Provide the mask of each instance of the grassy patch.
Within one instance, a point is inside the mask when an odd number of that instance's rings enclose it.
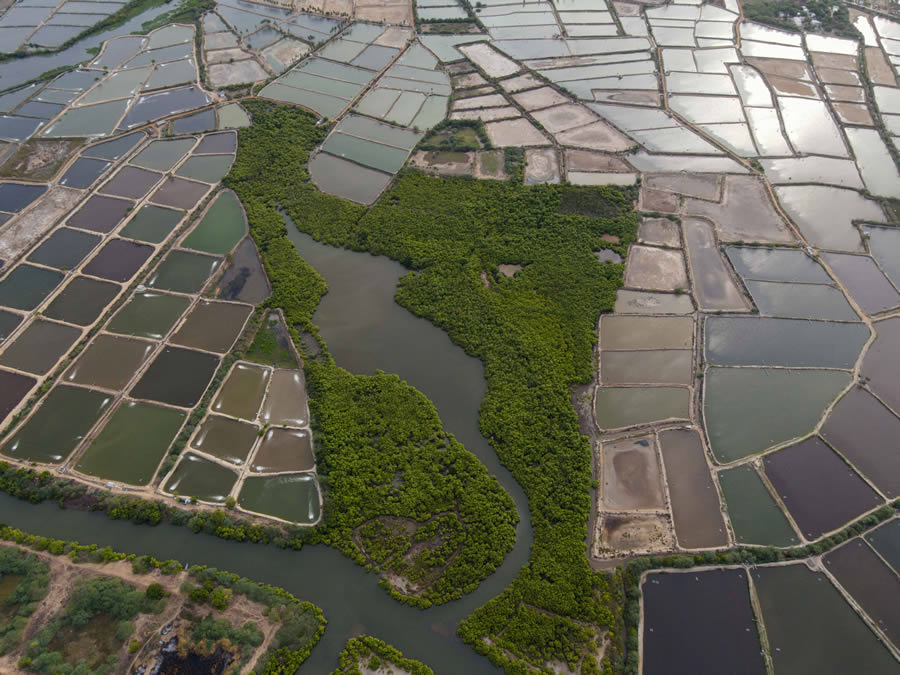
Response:
[[[276,313],[270,313],[262,323],[253,341],[247,351],[245,359],[265,365],[270,365],[281,368],[297,368],[298,364],[290,345],[290,336]]]

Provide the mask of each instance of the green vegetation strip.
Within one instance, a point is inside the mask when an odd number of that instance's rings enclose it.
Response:
[[[362,635],[349,639],[339,656],[339,668],[333,671],[332,675],[363,675],[363,673],[384,672],[392,672],[395,668],[399,671],[411,675],[433,675],[433,670],[417,660],[405,658],[399,650],[376,638],[365,635]]]
[[[591,381],[595,327],[600,313],[612,309],[623,266],[598,263],[592,251],[611,247],[623,255],[635,237],[637,218],[631,211],[631,194],[617,189],[522,185],[489,181],[433,178],[409,171],[369,210],[320,193],[310,184],[304,167],[307,151],[326,131],[313,126],[314,117],[295,109],[252,101],[253,127],[241,130],[238,157],[226,183],[240,195],[274,288],[273,304],[282,307],[290,325],[314,331],[310,318],[325,285],[291,247],[277,208],[284,208],[299,228],[328,243],[388,256],[415,270],[401,280],[396,300],[404,307],[445,329],[456,343],[484,362],[489,389],[481,410],[481,430],[529,496],[535,538],[530,560],[510,588],[461,624],[460,635],[498,665],[520,673],[526,661],[538,667],[556,659],[590,672],[599,668],[589,651],[595,639],[616,626],[617,592],[610,577],[591,571],[584,552],[590,505],[590,449],[569,399],[570,385]],[[335,508],[341,503],[341,490],[372,490],[356,471],[358,450],[391,426],[390,418],[357,419],[352,430],[336,429],[332,419],[350,422],[372,402],[376,405],[404,394],[405,386],[384,376],[352,378],[327,362],[307,364],[314,411],[321,425],[319,457]],[[500,263],[522,264],[525,268],[511,280],[496,272]],[[343,474],[331,481],[337,451]],[[335,532],[333,516],[326,520],[326,538]],[[622,659],[615,645],[606,650],[607,658]],[[620,241],[612,246],[602,235],[616,235]],[[345,550],[354,544],[329,540]]]
[[[311,540],[332,545],[359,562],[400,576],[414,591],[388,589],[396,598],[423,607],[455,599],[472,590],[501,564],[514,542],[516,515],[513,502],[482,464],[442,429],[435,407],[425,396],[396,377],[380,373],[373,376],[350,375],[327,357],[306,364],[318,468],[326,494],[324,521]],[[279,206],[306,222],[307,208],[325,221],[350,226],[365,212],[362,208],[319,192],[309,181],[305,165],[310,151],[325,135],[325,130],[315,126],[315,117],[298,109],[261,102],[247,103],[255,124],[239,133],[238,155],[226,183],[238,194],[246,210],[252,236],[256,242],[273,287],[272,306],[281,307],[296,341],[296,325],[314,333],[311,316],[327,287],[317,273],[304,262],[287,237]]]

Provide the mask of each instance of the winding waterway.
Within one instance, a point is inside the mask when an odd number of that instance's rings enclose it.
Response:
[[[60,510],[53,504],[32,505],[0,494],[0,521],[32,533],[112,547],[123,552],[152,555],[160,559],[174,558],[189,564],[208,564],[285,588],[298,597],[321,606],[329,623],[324,636],[301,671],[324,674],[336,666],[336,657],[349,635],[365,632],[394,645],[410,657],[422,660],[438,672],[459,673],[496,672],[489,662],[460,641],[455,634],[457,623],[508,586],[528,557],[532,536],[526,496],[478,431],[478,410],[486,389],[481,362],[465,354],[442,330],[406,311],[393,301],[397,281],[407,270],[389,259],[322,245],[288,222],[289,237],[302,255],[325,279],[330,289],[313,317],[338,364],[355,373],[372,373],[377,369],[396,374],[427,395],[435,403],[445,428],[477,455],[513,498],[520,516],[515,547],[499,570],[481,584],[475,592],[455,602],[422,611],[398,603],[377,586],[377,579],[333,549],[317,546],[295,552],[216,539],[173,526],[140,527],[80,511]]]

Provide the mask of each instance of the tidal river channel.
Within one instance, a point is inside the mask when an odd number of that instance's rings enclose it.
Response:
[[[410,657],[422,660],[439,672],[493,672],[492,665],[455,637],[457,623],[508,586],[528,557],[533,537],[524,493],[478,431],[478,410],[486,389],[481,363],[452,343],[446,333],[397,305],[393,298],[398,280],[407,270],[389,259],[331,247],[316,242],[288,222],[289,237],[302,255],[325,279],[330,289],[313,317],[338,364],[354,373],[369,374],[378,369],[398,375],[434,401],[445,428],[479,458],[513,498],[520,516],[515,546],[499,570],[461,600],[422,611],[399,604],[377,585],[377,579],[333,549],[313,545],[296,552],[221,540],[169,525],[153,527],[138,526],[75,510],[59,510],[55,504],[32,505],[0,494],[0,521],[32,533],[106,546],[125,552],[177,559],[188,564],[207,564],[281,587],[321,607],[329,623],[324,636],[301,671],[313,673],[327,673],[336,666],[336,656],[349,636],[363,632],[387,641]]]

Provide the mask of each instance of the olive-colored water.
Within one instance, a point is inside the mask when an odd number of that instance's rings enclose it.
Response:
[[[878,641],[872,632],[822,573],[812,571],[802,563],[796,565],[755,568],[752,573],[762,611],[765,627],[776,672],[793,673],[884,673],[897,672],[897,663],[885,646]]]
[[[268,383],[271,371],[262,367],[245,363],[237,363],[226,379],[211,408],[214,412],[241,418],[252,421],[257,418]]]
[[[241,506],[249,510],[270,515],[287,520],[300,523],[313,523],[319,518],[319,501],[317,481],[311,473],[268,477],[248,477],[243,484],[238,500]]]
[[[119,233],[121,236],[131,238],[150,243],[158,243],[163,241],[172,231],[183,216],[182,212],[167,208],[153,205],[145,205],[137,213],[134,218],[125,225]]]
[[[99,434],[77,461],[76,467],[78,471],[104,479],[136,485],[146,485],[152,478],[158,466],[182,425],[186,413],[168,408],[133,401],[123,403],[114,413]]]
[[[224,191],[218,195],[201,220],[182,243],[182,247],[215,254],[224,254],[232,250],[246,232],[246,225],[242,207],[232,191]]]
[[[598,425],[604,429],[612,429],[667,419],[690,419],[690,392],[687,388],[677,387],[611,387],[598,389],[595,398],[595,415]]]
[[[28,257],[28,261],[61,269],[71,269],[79,263],[100,241],[100,237],[76,230],[64,227],[57,230],[34,251]]]
[[[97,391],[62,385],[50,392],[36,412],[9,439],[2,447],[3,454],[22,460],[57,463],[65,459],[85,436],[113,399],[110,395]]]
[[[256,473],[273,473],[289,471],[307,471],[314,468],[315,462],[312,450],[310,431],[300,430],[272,428],[267,431],[255,454],[251,464],[252,471]]]
[[[719,472],[718,476],[724,499],[736,539],[740,543],[776,546],[788,546],[798,544],[799,540],[787,519],[770,494],[756,470],[747,464]]]
[[[107,326],[107,331],[149,338],[159,339],[167,334],[190,304],[189,298],[152,291],[139,291],[114,315]]]
[[[215,258],[210,256],[179,250],[175,250],[170,252],[166,258],[152,274],[146,284],[150,287],[184,293],[197,293],[202,289],[208,279],[221,262],[221,258]]]
[[[189,347],[222,353],[228,351],[241,331],[252,310],[249,306],[237,304],[201,300],[193,308],[182,325],[170,339],[173,343]]]
[[[453,345],[446,333],[398,306],[393,300],[398,280],[407,270],[387,259],[320,245],[289,225],[289,232],[299,251],[328,281],[329,290],[314,318],[338,364],[355,372],[372,373],[378,368],[395,373],[423,392],[435,403],[445,428],[480,458],[515,500],[520,517],[515,547],[498,570],[463,599],[422,612],[396,602],[378,586],[376,578],[333,549],[310,545],[298,553],[195,535],[185,528],[165,526],[149,529],[72,510],[61,511],[53,504],[34,506],[0,494],[0,504],[6,522],[32,532],[140,553],[149,553],[160,559],[175,558],[194,564],[209,564],[282,587],[322,607],[329,621],[326,632],[301,671],[320,674],[337,667],[336,657],[349,636],[362,631],[389,642],[410,656],[452,673],[496,673],[491,664],[456,637],[457,623],[507,587],[526,561],[532,540],[526,497],[478,430],[478,410],[486,389],[481,364]],[[245,485],[274,479],[252,478]]]
[[[850,383],[850,375],[846,372],[830,370],[796,370],[753,368],[709,368],[704,379],[704,416],[712,453],[719,462],[727,463],[810,432],[823,414],[825,407]]]
[[[201,501],[216,502],[223,502],[230,492],[238,476],[228,468],[189,452],[184,454],[172,475],[166,482],[163,488],[166,492],[173,493],[187,497],[195,497]]]
[[[131,397],[146,399],[183,407],[192,407],[199,401],[219,364],[219,358],[211,354],[167,345],[157,356],[131,391]]]
[[[45,320],[36,319],[7,346],[0,357],[0,364],[31,373],[42,375],[48,372],[69,349],[82,334],[76,327]]]
[[[258,433],[258,428],[254,425],[229,418],[211,415],[202,422],[196,434],[189,444],[194,448],[215,457],[223,459],[235,465],[240,465],[245,461],[259,438]]]
[[[44,311],[44,315],[50,318],[83,326],[90,324],[98,318],[121,290],[121,286],[81,276],[73,278],[71,282],[54,298]]]
[[[89,386],[96,386],[119,391],[125,386],[149,356],[155,347],[155,343],[107,334],[101,334],[88,346],[65,375],[65,380]]]
[[[298,370],[279,370],[273,371],[269,388],[261,413],[262,420],[273,425],[303,426],[309,421],[309,414],[304,380],[302,372]]]

